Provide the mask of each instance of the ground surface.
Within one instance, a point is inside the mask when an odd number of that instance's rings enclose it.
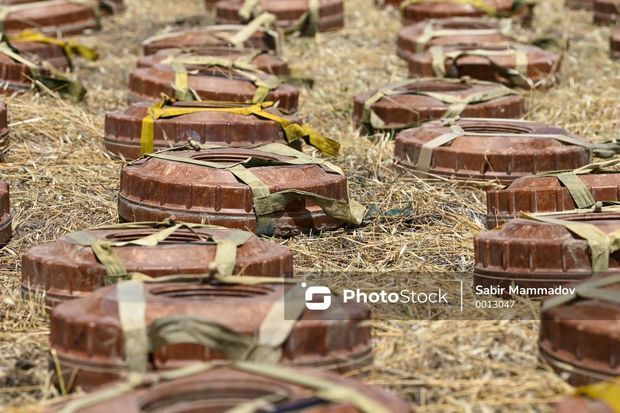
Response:
[[[10,108],[12,146],[5,163],[0,164],[1,177],[11,183],[15,235],[8,247],[0,251],[0,278],[2,285],[0,305],[0,406],[26,406],[54,396],[48,385],[45,356],[48,324],[37,303],[22,301],[19,294],[20,255],[31,246],[56,239],[61,233],[112,222],[117,218],[115,200],[121,163],[104,156],[101,145],[104,112],[124,106],[128,72],[135,66],[141,40],[167,27],[177,28],[210,21],[199,0],[131,0],[126,14],[105,21],[103,32],[81,39],[99,48],[103,59],[95,64],[80,64],[78,75],[90,87],[87,101],[79,106],[32,94],[5,98]],[[302,91],[300,116],[329,136],[341,140],[344,148],[338,161],[350,176],[352,193],[362,202],[375,202],[385,209],[412,205],[415,218],[396,222],[379,222],[354,231],[341,231],[316,237],[301,237],[284,242],[294,250],[297,270],[405,270],[438,273],[442,271],[472,271],[472,237],[482,230],[483,191],[447,183],[432,186],[391,167],[392,144],[388,139],[358,137],[350,120],[354,94],[406,76],[405,65],[394,54],[394,37],[400,25],[395,11],[376,11],[369,0],[347,0],[347,29],[309,39],[288,40],[285,53],[297,73],[317,79],[315,89]],[[366,381],[386,386],[408,399],[417,412],[527,412],[550,411],[552,402],[570,389],[536,360],[537,321],[419,321],[377,322],[376,327],[376,364],[365,377]],[[590,13],[566,11],[559,0],[543,0],[537,12],[536,29],[570,41],[570,49],[564,59],[561,85],[549,91],[529,95],[529,119],[554,123],[597,141],[617,137],[620,120],[620,65],[607,59],[609,29],[592,26]]]

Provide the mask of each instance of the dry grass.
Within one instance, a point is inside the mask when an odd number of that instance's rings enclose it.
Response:
[[[2,297],[0,301],[0,404],[24,406],[55,395],[47,385],[46,340],[48,324],[37,303],[22,301],[19,295],[20,256],[28,247],[57,238],[62,233],[116,220],[115,200],[120,162],[107,159],[101,148],[104,112],[124,105],[127,75],[138,57],[140,40],[169,25],[185,25],[208,22],[200,0],[148,1],[130,0],[128,13],[104,21],[104,32],[82,39],[100,48],[102,61],[79,67],[79,76],[90,89],[88,101],[78,106],[31,94],[6,98],[10,108],[12,146],[6,163],[0,165],[3,179],[11,183],[15,237],[0,254]],[[391,166],[392,142],[378,136],[368,139],[357,136],[350,119],[354,94],[406,76],[405,64],[394,55],[394,36],[400,25],[395,11],[373,11],[370,0],[348,0],[347,29],[309,39],[289,39],[286,54],[296,72],[317,79],[314,90],[303,90],[300,116],[345,145],[339,161],[350,176],[352,192],[363,202],[375,202],[385,209],[412,205],[416,217],[396,222],[378,222],[357,230],[339,231],[313,238],[299,237],[285,242],[294,250],[297,270],[398,270],[438,273],[446,271],[470,271],[473,257],[472,237],[483,229],[484,192],[450,182],[432,186]],[[550,412],[552,402],[570,389],[552,373],[538,364],[536,354],[537,322],[528,321],[376,321],[376,363],[366,380],[386,386],[408,399],[418,412]],[[536,28],[570,40],[571,47],[564,60],[562,85],[547,92],[529,94],[530,119],[559,124],[596,141],[612,138],[620,125],[620,66],[607,58],[608,29],[591,26],[589,13],[563,10],[561,0],[547,0],[538,8]]]

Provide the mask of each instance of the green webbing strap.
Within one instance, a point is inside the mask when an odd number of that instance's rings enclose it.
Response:
[[[484,29],[468,29],[464,28],[460,29],[435,29],[436,19],[427,20],[427,23],[424,27],[423,32],[416,40],[415,50],[419,53],[424,51],[431,40],[435,38],[450,36],[479,36],[499,34],[510,38],[514,38],[512,31],[512,19],[500,19],[498,23],[498,28]],[[462,19],[465,21],[468,19],[464,18]]]
[[[576,207],[580,209],[587,208],[593,206],[596,202],[590,190],[579,177],[579,176],[571,172],[557,174],[557,179],[566,187],[575,203]]]
[[[583,282],[576,285],[574,294],[559,295],[546,299],[543,303],[542,310],[545,311],[567,304],[578,299],[596,299],[618,304],[620,305],[620,295],[616,290],[604,288],[620,283],[620,274],[615,274],[609,276],[593,280]]]
[[[275,15],[268,13],[262,13],[246,25],[241,26],[244,27],[231,36],[227,40],[237,48],[243,48],[245,43],[257,32],[260,30],[267,30],[274,27],[276,20]],[[280,41],[278,33],[270,32],[276,41],[276,54],[279,54],[279,46]]]
[[[583,222],[555,219],[548,215],[540,214],[535,215],[521,214],[523,218],[550,224],[559,225],[564,227],[569,231],[587,241],[590,248],[592,265],[592,273],[606,272],[609,268],[609,258],[612,253],[620,250],[620,229],[607,234],[594,225]]]
[[[199,224],[181,223],[177,224],[167,223],[131,223],[127,225],[122,225],[95,228],[100,230],[127,229],[155,229],[163,225],[168,226],[147,236],[123,242],[113,242],[95,236],[87,232],[74,232],[66,236],[81,245],[90,247],[97,258],[106,269],[106,283],[114,283],[118,280],[128,278],[133,275],[128,273],[124,264],[113,248],[131,245],[146,247],[153,247],[164,241],[179,229],[185,228],[191,231],[206,242],[213,240],[216,244],[215,266],[219,274],[226,276],[233,273],[236,260],[236,249],[245,243],[253,234],[247,232],[233,229],[229,236],[221,238],[212,234],[205,237],[193,231],[193,229],[216,229],[221,227]]]
[[[459,125],[453,124],[450,127],[450,131],[435,138],[423,144],[420,151],[415,167],[415,169],[421,172],[428,172],[431,166],[433,150],[438,147],[448,144],[457,138],[470,136],[477,137],[514,138],[526,138],[549,139],[553,139],[569,145],[574,145],[586,148],[591,151],[593,146],[588,142],[571,136],[556,134],[534,134],[504,133],[498,134],[477,132],[471,133],[465,132]]]
[[[347,201],[339,200],[304,191],[292,189],[271,193],[269,187],[265,184],[245,166],[250,166],[255,160],[251,157],[244,161],[228,164],[206,161],[184,157],[179,157],[166,153],[185,148],[178,148],[173,150],[161,151],[147,156],[154,158],[212,168],[229,170],[237,179],[249,186],[253,194],[254,210],[256,214],[259,234],[272,234],[274,230],[276,219],[268,215],[283,211],[288,204],[296,200],[303,199],[316,203],[326,214],[340,220],[357,225],[362,223],[366,208],[353,199]],[[255,147],[256,150],[268,153],[290,156],[294,159],[273,161],[266,159],[257,159],[261,165],[269,164],[276,165],[300,165],[315,164],[320,166],[327,172],[337,173],[343,175],[342,171],[330,163],[313,158],[300,152],[281,144],[275,143]]]
[[[449,105],[442,118],[455,118],[461,115],[465,108],[470,104],[485,102],[513,94],[518,95],[518,92],[511,90],[505,86],[487,82],[471,80],[455,79],[442,79],[441,82],[457,84],[476,85],[485,85],[494,86],[494,88],[484,91],[473,93],[461,98],[458,94],[452,94],[429,91],[423,89],[409,88],[409,86],[413,86],[427,82],[437,82],[436,78],[415,78],[405,80],[388,86],[381,89],[365,101],[364,105],[363,122],[368,123],[375,129],[386,129],[386,123],[376,113],[373,109],[374,104],[385,98],[389,98],[394,96],[411,95],[416,95],[427,96]],[[405,124],[395,126],[391,128],[404,128],[419,124],[414,122],[414,124]]]
[[[260,0],[244,0],[243,4],[239,10],[238,14],[242,22],[247,22],[251,20],[255,16],[261,15],[264,11],[260,3]]]
[[[252,99],[252,103],[261,103],[266,101],[268,94],[279,87],[281,83],[277,76],[269,74],[258,69],[254,65],[248,64],[242,61],[205,56],[197,56],[191,59],[191,63],[203,67],[221,67],[229,70],[254,84],[256,91]],[[189,84],[189,74],[194,75],[199,74],[199,70],[188,72],[183,62],[173,59],[166,59],[161,63],[170,63],[175,74],[175,94],[177,99],[190,101],[195,100],[200,100],[194,91],[190,91]]]
[[[268,13],[263,13],[246,25],[236,24],[228,24],[208,26],[194,31],[184,32],[182,33],[197,33],[208,32],[216,38],[229,43],[237,48],[244,48],[246,43],[257,31],[262,30],[273,39],[276,55],[281,55],[281,43],[280,34],[273,29],[275,21],[275,16]],[[179,35],[179,31],[170,33],[163,33],[152,36],[143,41],[141,45],[146,46],[155,42]]]
[[[145,323],[146,317],[146,304],[144,300],[144,285],[138,281],[127,281],[117,285],[118,314],[123,334],[123,340],[125,360],[131,372],[145,373],[147,370],[148,353],[139,350],[148,346],[148,337]]]
[[[502,50],[493,50],[481,49],[445,51],[443,46],[433,46],[428,50],[431,55],[433,72],[437,78],[444,78],[448,76],[445,65],[448,60],[452,60],[452,70],[449,77],[455,77],[460,76],[458,69],[458,59],[468,56],[475,56],[485,58],[499,74],[517,86],[527,86],[531,80],[528,76],[528,57],[527,50],[522,46],[518,44],[510,44],[509,48]],[[496,64],[492,58],[495,56],[513,56],[515,61],[515,68],[507,68]]]
[[[386,407],[359,391],[344,384],[337,383],[327,378],[310,376],[294,368],[244,361],[228,362],[219,360],[203,363],[196,363],[176,370],[145,374],[131,374],[127,381],[107,387],[69,402],[58,413],[78,413],[82,410],[123,396],[135,390],[151,387],[160,383],[164,383],[204,373],[220,368],[229,368],[240,371],[306,388],[312,390],[315,397],[333,403],[345,403],[351,405],[362,413],[392,413]],[[230,410],[226,413],[255,413],[247,408],[243,410]],[[274,396],[280,394],[278,390],[274,388]],[[274,399],[274,401],[284,400],[286,397]]]
[[[315,34],[319,32],[320,28],[320,0],[308,0],[308,10],[301,16],[291,25],[285,29],[285,34],[291,34],[303,31],[307,26],[309,29],[308,34]]]
[[[224,366],[226,362],[216,361],[205,363],[197,363],[181,368],[169,371],[147,374],[134,373],[129,375],[126,381],[104,387],[100,390],[70,401],[58,412],[60,413],[78,413],[85,409],[107,402],[116,398],[121,397],[138,389],[147,388],[159,384],[207,372],[215,369]]]
[[[589,187],[580,179],[579,175],[593,174],[620,173],[620,170],[608,169],[611,166],[616,166],[620,164],[620,159],[613,159],[611,160],[589,164],[574,170],[558,171],[547,172],[534,175],[534,177],[555,177],[567,188],[577,208],[582,209],[592,207],[596,202]]]
[[[139,281],[131,281],[118,284],[118,306],[125,346],[126,362],[131,372],[147,372],[147,356],[166,346],[177,344],[198,344],[215,351],[229,360],[248,360],[272,363],[278,363],[282,357],[282,346],[288,338],[299,318],[305,309],[304,290],[298,285],[291,286],[280,299],[273,304],[263,320],[255,337],[251,337],[236,331],[214,320],[185,315],[175,315],[158,318],[146,325],[146,305],[143,284]],[[236,284],[243,285],[243,279],[239,279]],[[286,282],[283,278],[279,282]],[[285,305],[287,310],[285,315]]]
[[[319,31],[320,15],[320,0],[308,0],[308,10],[301,15],[297,20],[284,30],[285,34],[290,34],[302,31],[306,27],[310,27],[310,33],[314,34]],[[254,17],[259,16],[265,12],[261,5],[260,0],[244,0],[244,2],[238,13],[239,16],[242,22],[247,22]]]
[[[256,162],[261,165],[308,165],[312,164],[320,166],[327,172],[332,172],[340,175],[344,175],[342,169],[328,161],[322,159],[316,158],[279,143],[272,143],[255,146],[250,148],[262,152],[290,157],[292,159],[276,160],[249,157],[245,161],[226,163],[205,161],[197,159],[182,157],[178,157],[171,154],[178,151],[187,150],[198,148],[199,150],[220,149],[225,147],[217,145],[202,145],[196,144],[196,146],[188,145],[181,147],[166,149],[147,155],[149,157],[172,161],[174,162],[185,163],[217,169],[229,169],[241,164],[251,165]]]
[[[45,91],[57,92],[61,97],[65,97],[71,100],[78,101],[82,100],[87,90],[79,83],[70,80],[53,67],[45,62],[40,66],[21,55],[6,42],[3,36],[0,40],[0,53],[6,55],[18,63],[25,65],[29,70],[32,77],[34,86],[39,89]]]
[[[236,362],[233,366],[237,369],[264,377],[282,381],[314,390],[315,394],[314,396],[329,402],[350,404],[361,412],[366,413],[390,413],[390,410],[378,402],[368,397],[364,394],[348,386],[336,383],[327,379],[305,375],[294,369],[275,365],[263,365],[245,362]]]

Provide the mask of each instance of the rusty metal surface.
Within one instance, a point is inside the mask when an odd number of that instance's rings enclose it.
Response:
[[[436,45],[441,45],[443,46],[461,44],[487,44],[508,42],[512,41],[511,37],[505,35],[500,32],[500,24],[498,20],[485,17],[454,17],[450,18],[428,21],[423,21],[407,26],[400,30],[397,41],[397,54],[404,59],[409,59],[411,55],[419,51],[417,47],[418,42],[422,39],[428,26],[432,24],[433,31],[446,30],[458,30],[460,33],[456,35],[437,34],[424,43],[424,50]],[[480,30],[490,31],[497,30],[497,33],[481,33]]]
[[[33,29],[51,36],[80,34],[90,30],[94,30],[98,28],[96,12],[93,8],[86,4],[80,4],[67,1],[66,3],[46,4],[42,1],[40,7],[17,11],[8,14],[4,21],[4,29],[6,34],[17,34],[25,29]],[[4,1],[3,4],[9,4]]]
[[[480,17],[485,16],[485,12],[469,4],[457,4],[454,2],[444,2],[446,3],[432,1],[409,5],[405,8],[402,16],[404,25],[410,25],[422,21],[430,19],[438,19],[454,17]],[[516,1],[514,0],[485,0],[486,3],[495,8],[501,13],[507,14],[511,14]],[[531,11],[526,7],[520,15],[525,19],[530,19]]]
[[[27,293],[46,293],[46,303],[52,306],[61,301],[84,297],[105,284],[106,271],[103,265],[98,262],[91,248],[80,245],[65,235],[56,241],[31,248],[22,256],[22,290]],[[214,262],[216,245],[204,242],[187,230],[179,230],[167,240],[154,247],[147,248],[133,245],[115,247],[115,251],[126,266],[128,272],[140,272],[154,277],[179,273],[196,274],[208,272],[209,265]],[[253,236],[237,250],[237,259],[234,271],[257,276],[292,276],[293,269],[291,252],[289,248],[271,242],[265,241]],[[157,230],[150,229],[138,230],[122,229],[113,230],[95,230],[87,231],[96,236],[113,240],[124,240],[138,235],[145,236]],[[205,235],[216,232],[222,234],[230,232],[226,229],[195,229],[196,233]]]
[[[172,146],[180,146],[186,144],[188,137],[200,143],[219,144],[240,147],[275,142],[286,143],[284,131],[280,125],[273,121],[252,116],[247,116],[221,112],[200,112],[171,118],[161,118],[155,121],[154,134],[155,149],[162,149]],[[126,159],[132,160],[140,157],[140,148],[142,121],[146,116],[150,104],[144,102],[134,104],[123,110],[107,113],[105,119],[105,128],[104,145],[106,149],[115,155],[121,155]],[[296,116],[286,115],[274,107],[265,109],[268,112],[299,124],[300,120]],[[218,107],[218,105],[207,102],[191,102],[190,106]],[[188,105],[178,101],[171,106],[176,107],[182,107]]]
[[[220,0],[204,0],[206,9],[209,11],[213,11],[215,7],[216,3]]]
[[[9,184],[0,180],[0,246],[6,245],[11,237],[12,235],[12,217],[10,211],[10,197]],[[0,124],[6,121],[6,109],[3,103],[0,107],[5,108],[0,114]]]
[[[594,5],[594,0],[565,0],[565,6],[571,9],[579,10],[583,9],[584,10],[592,10]]]
[[[620,25],[620,0],[594,0],[593,13],[593,19],[594,23],[598,24],[609,25]]]
[[[10,136],[9,137],[8,114],[8,110],[6,104],[0,101],[0,160],[2,160],[8,148]],[[10,213],[8,211],[9,204],[8,203],[8,185],[6,189],[7,195],[6,213]],[[0,212],[5,210],[0,208]]]
[[[69,61],[63,49],[59,46],[41,42],[23,42],[15,41],[10,44],[19,51],[19,53],[28,59],[36,63],[46,62],[63,71],[69,69],[70,66]]]
[[[197,56],[207,56],[233,60],[256,53],[258,50],[248,49],[234,49],[224,46],[218,47],[214,46],[208,47],[207,46],[189,50],[175,49],[169,49],[161,50],[152,55],[146,56],[139,58],[137,65],[140,68],[151,67],[157,64],[161,64],[167,58],[178,54]],[[252,64],[264,72],[281,76],[289,73],[288,63],[280,57],[265,52],[259,54],[251,60]],[[195,70],[199,68],[191,65],[186,65],[188,70]]]
[[[253,196],[249,186],[238,181],[229,170],[211,168],[204,166],[153,158],[146,158],[122,167],[119,197],[119,216],[125,221],[161,221],[167,218],[189,222],[205,221],[217,225],[248,230],[254,232],[258,231],[256,218],[253,208]],[[336,199],[347,200],[347,177],[326,171],[318,165],[270,165],[249,167],[253,173],[269,188],[271,193],[292,189],[305,191]],[[326,230],[340,227],[344,222],[328,216],[316,204],[300,199],[289,204],[284,212],[272,215],[276,220],[274,232],[276,236],[289,236],[313,230]],[[285,156],[265,153],[254,149],[232,148],[175,151],[173,156],[228,164],[254,158],[274,161],[291,159]]]
[[[549,364],[571,384],[577,386],[611,380],[620,375],[620,322],[620,304],[600,299],[588,299],[582,298],[547,310],[542,313],[539,342],[540,354]],[[617,219],[606,223],[601,222],[600,227],[608,232],[611,225],[615,230],[620,227]],[[620,294],[620,284],[613,284],[603,288],[603,290],[616,295]],[[617,274],[618,264],[618,255],[614,254],[614,269]]]
[[[235,102],[251,102],[257,88],[251,81],[236,75],[229,69],[218,67],[200,69],[198,73],[189,75],[189,85],[199,96],[203,100]],[[158,101],[162,92],[171,97],[175,95],[174,85],[175,81],[175,73],[169,65],[157,64],[151,67],[135,69],[130,75],[128,101],[132,103],[143,101]],[[299,92],[297,88],[283,82],[279,87],[269,93],[267,100],[279,102],[279,107],[290,113],[296,112],[298,103]],[[266,75],[259,75],[259,77],[268,76]]]
[[[615,413],[614,408],[601,401],[594,400],[584,397],[564,397],[556,406],[555,413]]]
[[[576,209],[577,207],[567,188],[555,177],[524,177],[514,181],[508,188],[487,191],[487,217],[486,222],[487,228],[492,229],[518,216],[520,212],[535,213],[541,213],[563,211]],[[589,189],[596,201],[620,201],[620,173],[598,174],[578,175]]]
[[[468,133],[485,133],[493,136],[474,136],[458,137],[449,144],[433,149],[430,174],[465,180],[491,180],[507,184],[521,177],[548,171],[576,169],[589,163],[590,155],[589,149],[576,145],[566,145],[554,139],[528,138],[527,134],[557,134],[577,137],[558,127],[538,123],[515,120],[471,119],[459,119],[456,123]],[[395,160],[404,167],[414,168],[423,144],[449,132],[451,128],[440,121],[433,121],[416,128],[402,131],[395,138]],[[523,137],[514,136],[506,137],[505,134],[522,134]]]
[[[587,241],[575,235],[563,226],[518,218],[507,222],[504,226],[478,235],[474,240],[475,259],[474,270],[474,285],[487,288],[493,286],[504,288],[505,293],[512,284],[520,288],[544,288],[565,286],[592,276],[590,249]],[[595,226],[605,233],[620,229],[620,215],[616,214],[583,214],[553,216],[560,219],[578,222],[586,222]],[[620,266],[620,252],[612,253],[609,260],[609,273],[617,272]]]
[[[399,130],[406,127],[417,126],[429,121],[441,118],[448,109],[450,105],[428,96],[411,94],[385,97],[373,104],[372,109],[386,124],[385,129]],[[503,118],[521,118],[525,112],[525,101],[523,96],[517,94],[500,97],[489,101],[467,105],[461,115],[463,117]],[[408,87],[409,90],[427,92],[437,92],[462,98],[478,93],[498,88],[499,84],[487,83],[480,83],[473,81],[464,81],[460,83],[449,82],[441,79],[435,79],[414,84]],[[394,85],[386,85],[381,88],[359,94],[354,100],[353,118],[357,127],[362,127],[364,132],[373,133],[372,125],[363,122],[364,105],[367,100],[381,89],[389,88]]]
[[[114,380],[127,379],[128,371],[124,358],[123,336],[121,323],[118,313],[117,286],[111,286],[96,292],[87,298],[64,303],[54,308],[51,317],[50,348],[56,351],[67,383],[71,377],[74,385],[88,391]],[[146,320],[147,326],[158,319],[173,316],[186,316],[215,321],[237,332],[256,338],[263,322],[273,305],[282,301],[284,294],[292,285],[266,284],[253,286],[191,283],[186,283],[145,284]],[[279,362],[300,367],[311,367],[343,373],[366,366],[372,362],[371,328],[368,324],[370,313],[368,307],[355,303],[344,304],[333,298],[331,309],[323,311],[304,310],[282,347],[282,357]],[[148,367],[151,372],[178,368],[197,361],[208,361],[222,358],[221,354],[197,344],[186,343],[167,346],[155,352]]]
[[[227,39],[239,31],[244,26],[221,26],[213,25],[201,29],[175,32],[159,36],[149,39],[143,43],[143,50],[145,55],[150,55],[160,50],[175,48],[191,48],[232,46]],[[244,43],[244,47],[275,52],[278,47],[279,40],[277,32],[273,31],[258,30]]]
[[[276,16],[276,26],[281,29],[288,28],[297,22],[308,10],[308,0],[259,0],[263,10]],[[339,29],[344,26],[344,6],[342,0],[320,0],[318,29],[322,32]],[[242,23],[238,13],[244,3],[244,0],[228,0],[219,2],[215,6],[216,22],[222,24],[233,24]]]
[[[347,402],[326,402],[316,403],[314,391],[282,380],[269,378],[255,373],[245,372],[223,366],[209,371],[168,382],[161,382],[148,387],[144,387],[125,395],[116,397],[104,402],[79,409],[75,413],[105,413],[114,412],[135,413],[160,411],[173,412],[225,412],[237,406],[265,396],[281,394],[286,395],[285,399],[274,403],[276,410],[282,412],[299,411],[301,405],[306,413],[363,413]],[[386,391],[377,386],[366,385],[359,381],[314,369],[300,368],[295,370],[303,377],[312,377],[333,382],[339,386],[345,386],[369,398],[391,413],[411,413],[409,406],[394,394]],[[58,405],[50,410],[58,412],[63,405]]]
[[[616,59],[620,59],[620,28],[616,28],[612,30],[612,31],[610,39],[610,46],[611,54],[612,58]]]
[[[487,57],[466,55],[459,58],[456,67],[451,59],[446,59],[445,66],[447,76],[456,78],[465,76],[481,80],[498,82],[510,86],[514,86],[510,81],[500,74],[496,66],[506,69],[514,69],[516,65],[515,57],[511,55],[499,55]],[[560,67],[561,55],[530,45],[518,45],[527,51],[527,77],[536,84],[541,82],[543,87],[553,84]],[[432,65],[432,57],[430,51],[412,54],[408,60],[409,74],[413,77],[431,77],[435,76]],[[489,44],[491,45],[463,46],[447,46],[443,47],[445,53],[456,51],[482,50],[495,52],[507,49],[502,44]]]

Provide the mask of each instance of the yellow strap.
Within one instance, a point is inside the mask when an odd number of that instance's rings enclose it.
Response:
[[[320,134],[308,126],[302,126],[292,121],[269,112],[263,109],[273,106],[273,102],[266,102],[249,105],[230,103],[224,103],[227,107],[214,105],[215,107],[202,106],[190,107],[186,106],[178,107],[169,106],[170,101],[165,99],[150,107],[147,114],[142,120],[141,137],[141,154],[154,153],[154,127],[155,121],[161,118],[170,118],[200,112],[223,112],[246,116],[252,115],[278,123],[284,131],[286,139],[289,144],[301,139],[306,139],[308,143],[326,154],[334,156],[338,154],[340,147],[339,143]]]
[[[581,387],[576,390],[576,395],[583,395],[595,400],[599,400],[610,406],[615,413],[620,413],[620,378],[609,382],[599,383]]]
[[[404,10],[407,6],[423,3],[445,3],[460,4],[469,5],[477,9],[482,11],[490,16],[496,16],[498,13],[497,9],[489,4],[483,0],[404,0],[401,4],[401,10],[405,11]]]
[[[29,30],[25,30],[16,35],[12,35],[8,36],[10,41],[25,42],[37,42],[50,44],[58,46],[62,48],[70,61],[75,55],[77,55],[91,61],[96,61],[99,57],[98,53],[93,49],[81,44],[57,38],[46,36],[41,33]]]

